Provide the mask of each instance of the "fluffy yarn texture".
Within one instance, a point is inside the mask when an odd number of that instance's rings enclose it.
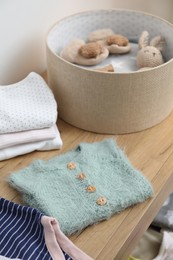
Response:
[[[64,154],[55,157],[47,161],[37,160],[26,168],[18,172],[12,174],[9,178],[9,182],[13,187],[22,192],[24,201],[31,206],[37,208],[46,214],[53,216],[59,221],[61,229],[64,233],[68,235],[81,230],[90,225],[109,218],[114,214],[121,211],[130,206],[143,201],[152,196],[153,192],[152,188],[148,180],[137,170],[133,167],[125,155],[115,143],[113,139],[106,139],[101,142],[91,143],[81,143],[74,149]],[[106,198],[107,203],[101,206],[97,204],[97,200],[102,197]],[[74,162],[76,167],[71,169],[67,168],[68,162]],[[92,192],[88,192],[87,187],[91,185],[97,189]],[[77,178],[82,172],[85,178]]]

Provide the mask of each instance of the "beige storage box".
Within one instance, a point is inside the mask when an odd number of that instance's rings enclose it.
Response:
[[[115,134],[129,133],[139,131],[153,126],[159,123],[169,115],[173,108],[173,26],[165,20],[159,18],[145,13],[127,10],[98,10],[85,12],[70,16],[60,21],[52,27],[47,36],[47,58],[48,84],[52,89],[58,104],[58,109],[59,117],[70,124],[80,128],[98,133]],[[94,69],[86,68],[70,63],[60,57],[60,52],[72,39],[77,38],[86,40],[89,33],[95,30],[104,28],[111,28],[115,33],[125,35],[129,40],[137,43],[142,31],[147,30],[151,38],[157,35],[162,35],[166,40],[163,53],[165,63],[157,67],[144,71],[137,71],[109,73],[95,71]]]

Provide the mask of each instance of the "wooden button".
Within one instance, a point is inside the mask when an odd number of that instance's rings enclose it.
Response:
[[[67,168],[71,170],[76,168],[76,164],[74,162],[70,162],[67,164]]]
[[[85,174],[81,172],[78,176],[77,174],[77,178],[80,180],[82,180],[86,178],[86,175]]]
[[[95,186],[91,186],[91,185],[87,187],[86,190],[91,193],[96,191],[96,187]]]
[[[107,202],[106,198],[104,197],[99,197],[96,202],[98,205],[102,206],[106,204]]]

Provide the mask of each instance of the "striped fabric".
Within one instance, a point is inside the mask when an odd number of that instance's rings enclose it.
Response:
[[[36,209],[11,202],[3,198],[0,198],[0,255],[5,256],[9,258],[17,258],[25,260],[51,260],[52,258],[49,253],[46,246],[43,233],[43,227],[41,223],[41,218],[43,215]],[[73,259],[65,253],[64,254],[64,258],[67,260]]]

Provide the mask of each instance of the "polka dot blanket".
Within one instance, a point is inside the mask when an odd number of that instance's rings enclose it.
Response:
[[[5,86],[0,86],[0,134],[5,133],[24,131],[24,130],[39,129],[47,127],[50,127],[56,123],[57,115],[57,105],[52,92],[42,77],[35,72],[31,72],[26,78],[21,81],[17,83]]]

